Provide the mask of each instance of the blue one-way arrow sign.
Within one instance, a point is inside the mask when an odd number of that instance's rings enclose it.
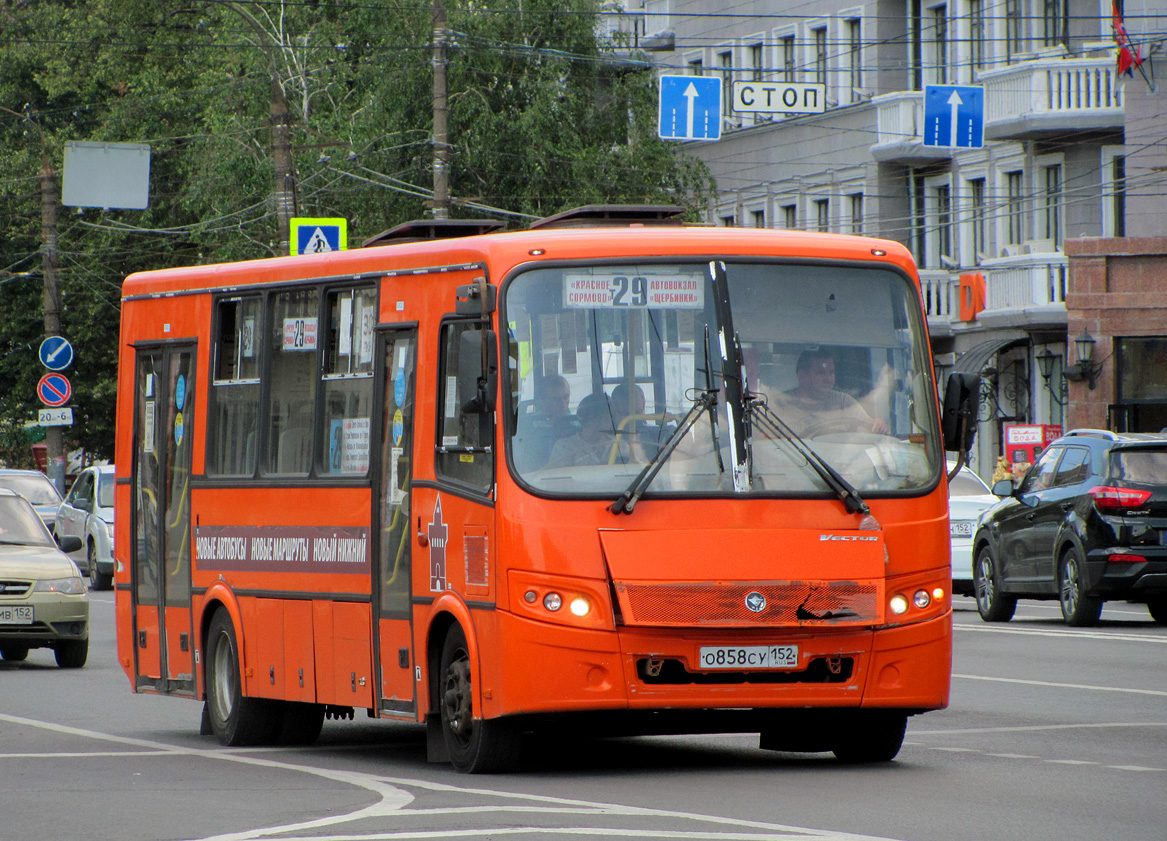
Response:
[[[923,145],[948,147],[979,148],[983,146],[984,117],[984,88],[976,86],[927,85],[924,94],[924,132]]]
[[[719,77],[687,76],[661,76],[660,81],[660,101],[658,135],[664,139],[693,140],[716,140],[720,138],[721,124],[722,81]]]

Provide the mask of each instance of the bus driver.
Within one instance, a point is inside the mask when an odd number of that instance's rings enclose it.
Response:
[[[854,397],[835,388],[835,365],[833,357],[825,350],[813,349],[801,352],[796,364],[797,388],[775,394],[774,409],[780,417],[800,435],[813,435],[829,432],[854,431],[867,431],[889,435],[890,427],[883,418],[872,418]]]

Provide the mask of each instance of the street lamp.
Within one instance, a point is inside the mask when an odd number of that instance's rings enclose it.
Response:
[[[1054,364],[1060,357],[1054,354],[1047,348],[1035,357],[1038,369],[1047,390],[1056,404],[1064,408],[1065,404],[1058,394],[1051,386],[1050,382],[1054,369]]]
[[[1093,354],[1096,341],[1085,329],[1082,334],[1074,340],[1078,359],[1076,363],[1066,368],[1062,375],[1068,380],[1076,382],[1087,381],[1089,389],[1095,389],[1097,376],[1101,373],[1102,365],[1093,363]]]

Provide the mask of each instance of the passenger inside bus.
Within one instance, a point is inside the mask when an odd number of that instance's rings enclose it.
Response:
[[[565,378],[559,375],[545,375],[536,380],[534,388],[534,413],[519,413],[514,444],[514,457],[520,470],[536,470],[547,466],[552,449],[558,440],[575,434],[580,429],[579,420],[570,413],[570,386]]]
[[[835,388],[835,364],[833,356],[824,349],[811,349],[801,352],[796,363],[797,387],[786,391],[773,391],[769,396],[773,410],[800,436],[808,437],[835,432],[869,432],[888,435],[891,429],[885,419],[871,416],[853,396]]]
[[[611,463],[613,456],[613,444],[616,444],[615,463],[627,463],[630,459],[630,444],[623,440],[618,441],[613,423],[613,408],[607,396],[602,392],[596,392],[586,396],[581,400],[576,413],[580,426],[574,434],[558,439],[553,445],[548,462],[548,467],[556,467],[605,464]]]

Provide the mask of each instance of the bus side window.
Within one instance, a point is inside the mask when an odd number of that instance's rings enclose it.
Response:
[[[268,373],[269,399],[267,419],[268,427],[268,458],[265,465],[267,472],[305,476],[309,473],[311,463],[316,385],[319,292],[315,289],[296,289],[274,293],[271,297],[269,334],[270,348]]]
[[[261,308],[259,296],[219,300],[217,304],[217,330],[214,350],[215,358],[208,433],[207,473],[219,475],[253,475],[256,467],[259,392],[259,321]]]
[[[497,349],[494,333],[487,331],[487,378],[481,389],[480,382],[483,372],[483,332],[477,320],[445,323],[442,334],[442,357],[439,375],[439,424],[436,459],[437,472],[446,478],[486,491],[493,482],[494,462],[494,403],[497,384]]]

